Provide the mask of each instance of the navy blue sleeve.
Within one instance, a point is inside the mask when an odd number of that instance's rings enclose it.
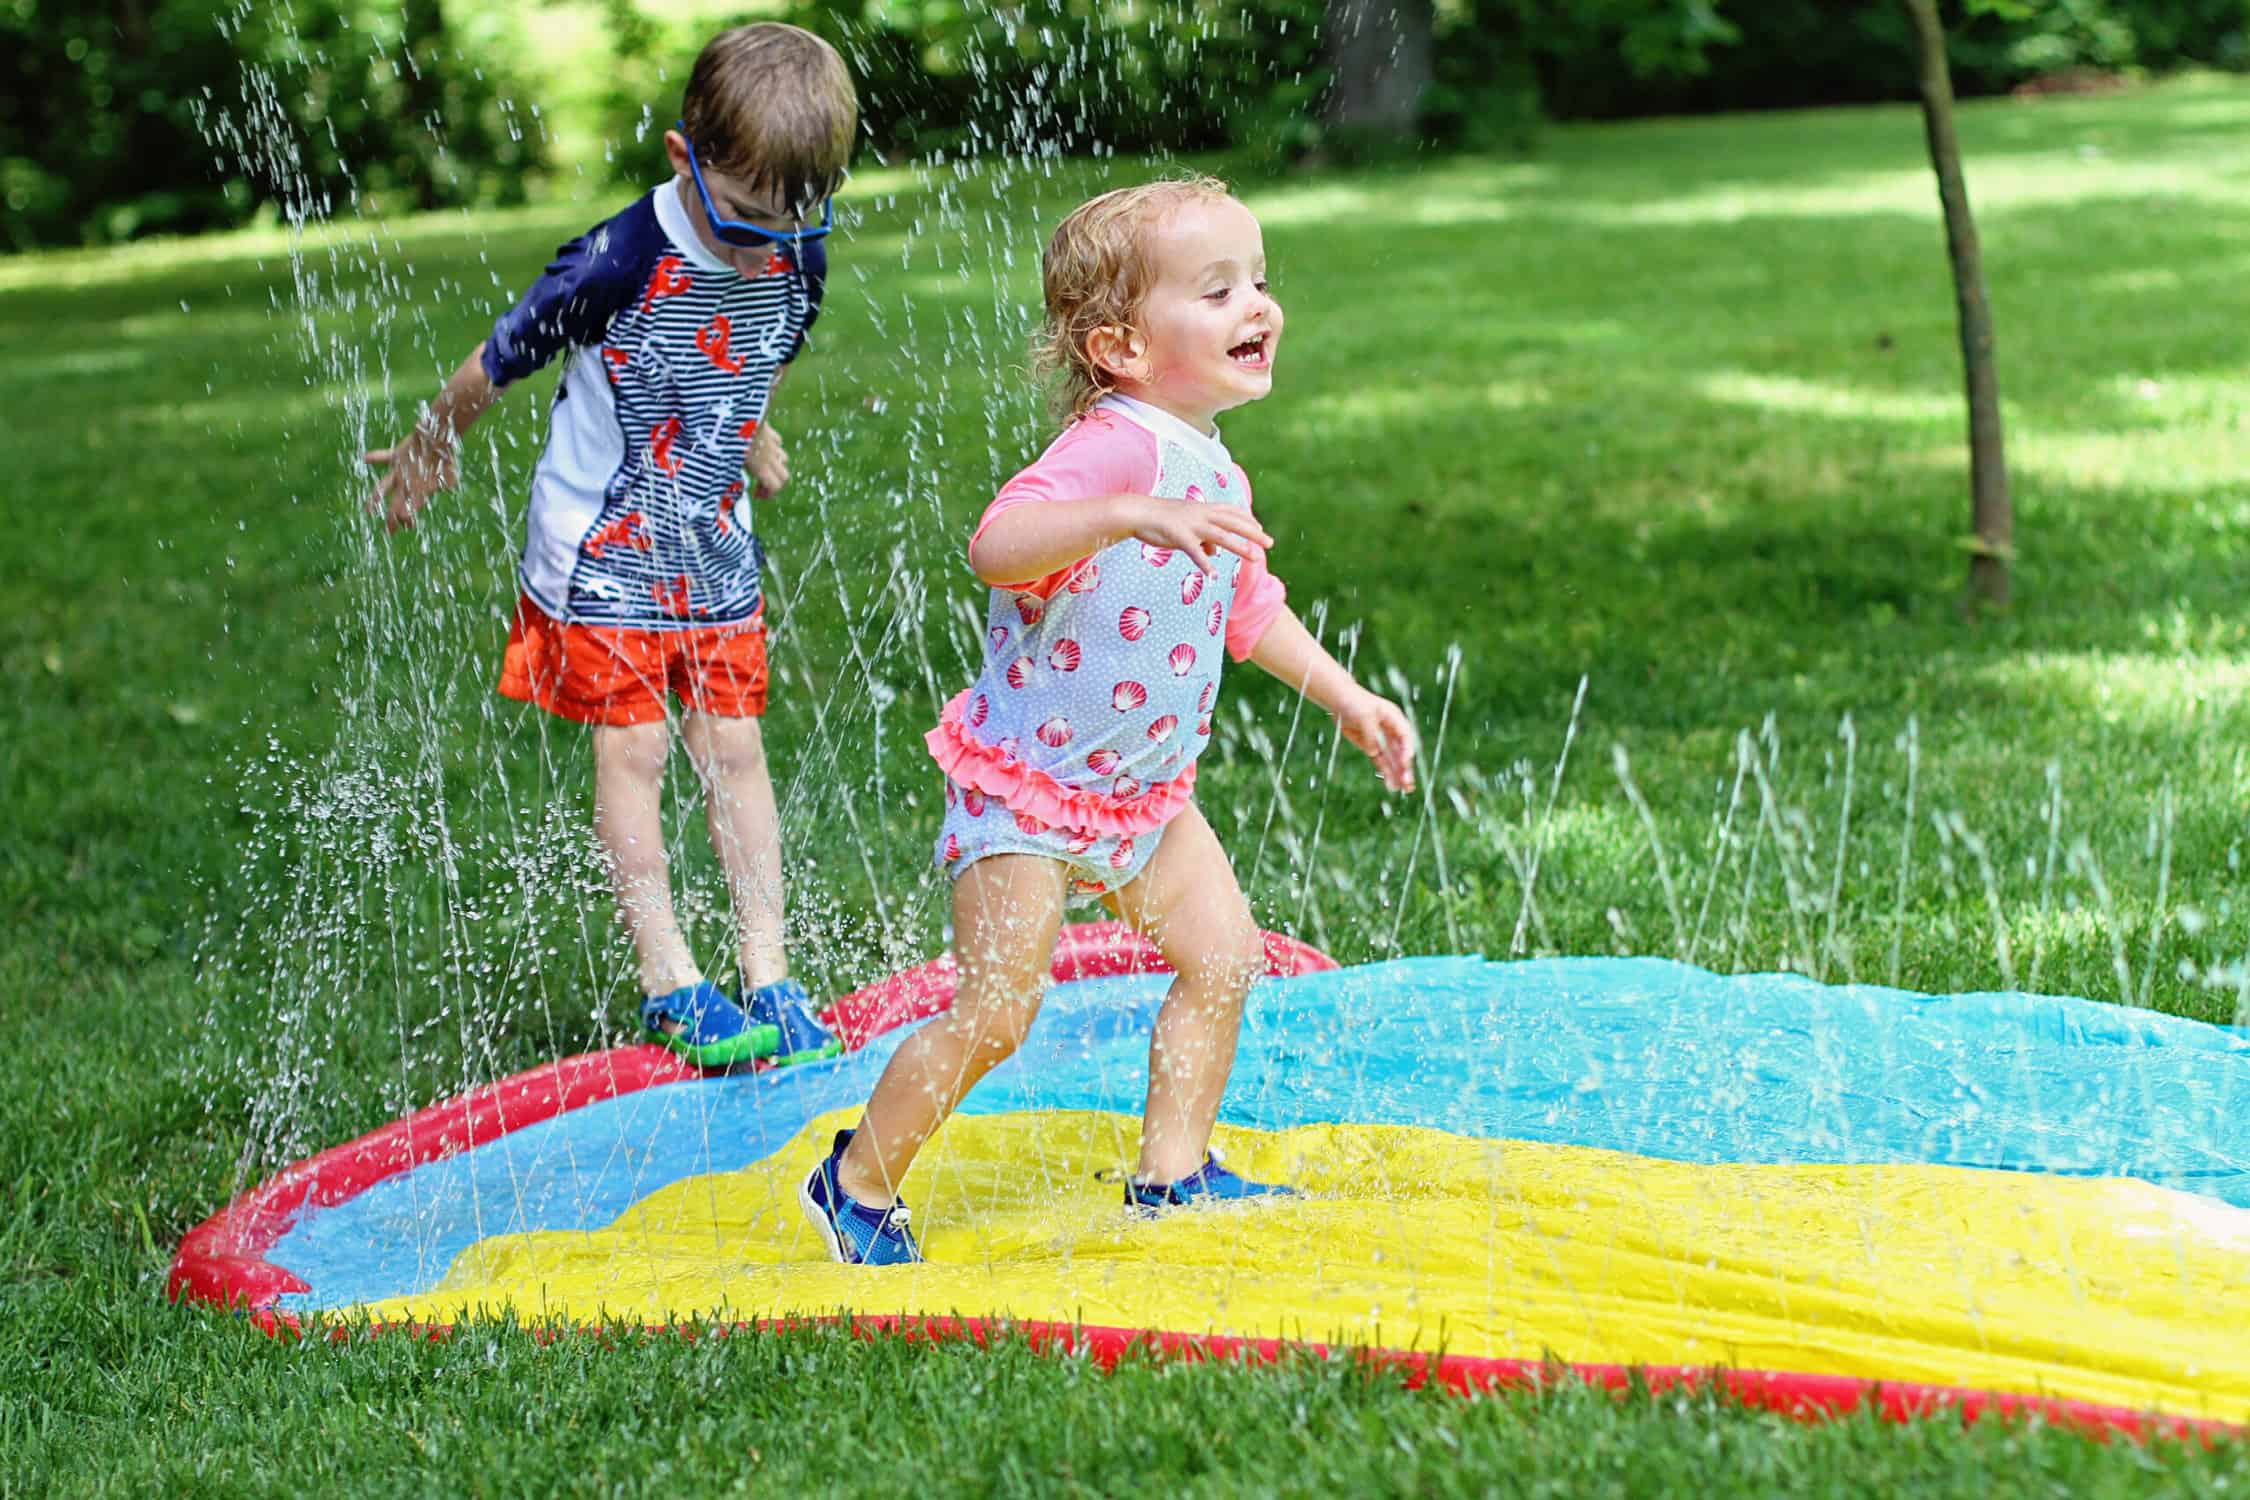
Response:
[[[803,350],[807,336],[820,314],[828,268],[825,240],[811,240],[802,244],[800,258],[800,275],[808,300],[805,318],[794,343],[784,358],[784,363],[794,360]]]
[[[650,198],[646,198],[559,248],[552,262],[517,303],[497,320],[483,352],[483,368],[496,387],[507,385],[540,369],[567,347],[599,343],[617,313],[639,295],[666,243]]]

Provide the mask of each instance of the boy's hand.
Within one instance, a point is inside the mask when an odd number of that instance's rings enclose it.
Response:
[[[1245,508],[1181,500],[1132,495],[1127,501],[1121,518],[1126,534],[1147,544],[1182,551],[1205,575],[1216,573],[1210,558],[1219,550],[1231,551],[1246,560],[1254,560],[1274,543]]]
[[[773,495],[786,485],[790,473],[784,447],[771,426],[761,423],[753,433],[745,459],[745,467],[753,480],[753,498],[764,499]]]
[[[369,513],[383,515],[388,533],[413,526],[418,513],[437,491],[451,488],[458,480],[458,456],[452,439],[424,419],[401,442],[389,448],[365,452],[363,462],[387,467],[367,501]]]
[[[1344,736],[1372,759],[1386,786],[1395,792],[1412,792],[1415,787],[1414,761],[1418,751],[1418,738],[1404,713],[1395,704],[1365,689],[1357,688],[1337,706],[1335,717]]]

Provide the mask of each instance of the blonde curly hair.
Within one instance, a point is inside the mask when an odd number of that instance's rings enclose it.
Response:
[[[1107,325],[1130,329],[1153,278],[1147,247],[1149,231],[1171,211],[1189,202],[1232,197],[1229,187],[1219,179],[1198,174],[1161,180],[1106,192],[1076,207],[1057,228],[1043,253],[1044,320],[1032,342],[1032,367],[1039,376],[1055,381],[1049,402],[1058,421],[1075,421],[1115,387],[1115,378],[1096,364],[1087,349],[1091,334]]]

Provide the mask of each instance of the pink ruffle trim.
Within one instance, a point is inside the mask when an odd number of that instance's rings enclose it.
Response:
[[[1135,834],[1166,824],[1189,804],[1197,772],[1192,760],[1174,780],[1152,785],[1128,799],[1063,785],[1044,772],[974,738],[961,716],[970,692],[964,691],[943,706],[939,724],[925,735],[925,744],[943,772],[956,783],[1000,799],[1006,807],[1053,827],[1106,836]]]

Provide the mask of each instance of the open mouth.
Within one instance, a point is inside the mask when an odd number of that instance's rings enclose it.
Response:
[[[1251,369],[1265,369],[1270,361],[1271,334],[1261,333],[1230,348],[1228,354],[1231,361],[1240,367]]]

